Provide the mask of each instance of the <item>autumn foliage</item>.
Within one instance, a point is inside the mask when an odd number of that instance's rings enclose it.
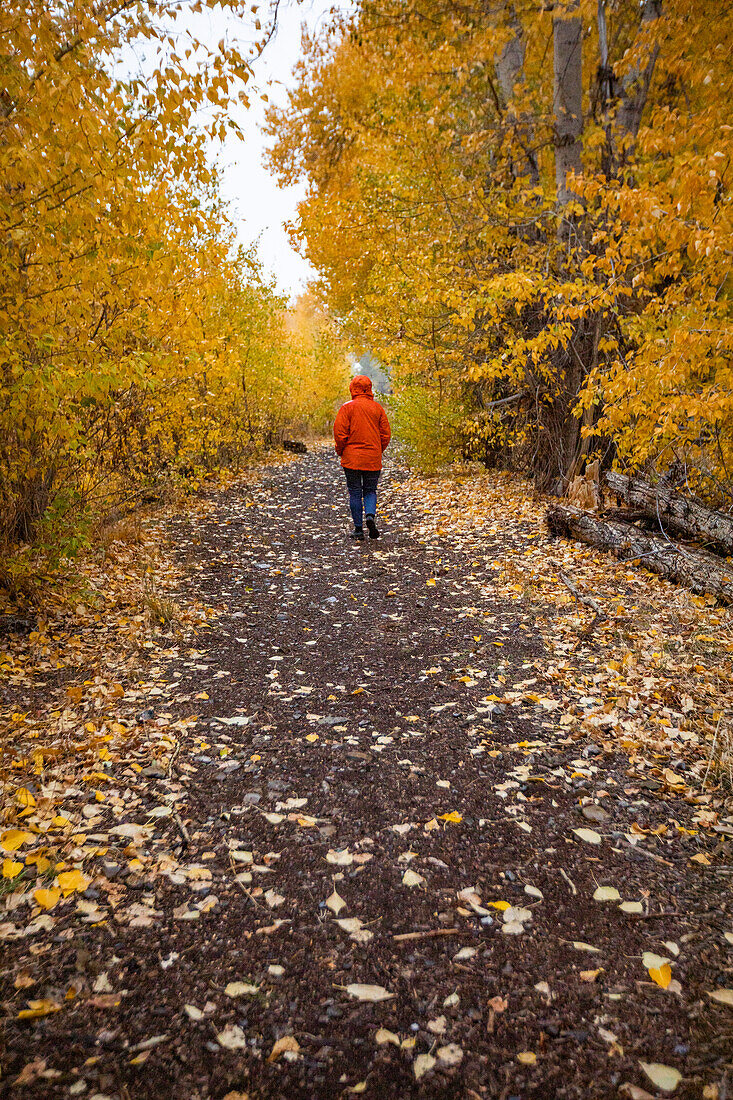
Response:
[[[541,486],[562,490],[591,455],[654,475],[673,468],[693,490],[721,504],[733,493],[733,396],[730,258],[733,239],[730,184],[733,131],[729,122],[731,11],[708,0],[577,0],[520,6],[444,0],[363,0],[352,20],[337,20],[329,35],[310,42],[287,110],[271,114],[275,164],[285,181],[305,177],[309,185],[296,233],[322,274],[325,298],[343,315],[354,338],[373,351],[391,370],[403,431],[422,454],[469,457],[530,468]]]
[[[261,445],[273,442],[293,421],[322,427],[343,384],[345,358],[326,317],[311,310],[308,322],[295,324],[282,298],[265,281],[253,257],[235,249],[233,230],[221,205],[207,149],[228,131],[228,106],[245,92],[253,49],[237,45],[236,35],[214,48],[199,36],[209,6],[240,20],[243,36],[258,37],[259,24],[242,0],[181,6],[171,0],[94,4],[84,0],[58,5],[35,0],[9,0],[0,11],[0,536],[6,582],[26,567],[37,546],[68,553],[83,539],[84,521],[96,508],[137,499],[167,479],[189,478],[239,460]]]

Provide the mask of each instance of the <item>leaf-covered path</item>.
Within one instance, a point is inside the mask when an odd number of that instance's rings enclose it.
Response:
[[[731,1009],[708,996],[731,981],[730,859],[718,858],[726,833],[701,834],[696,799],[683,797],[684,780],[646,780],[608,735],[574,721],[537,622],[549,608],[499,593],[492,580],[508,550],[522,556],[540,536],[530,523],[489,514],[459,535],[444,532],[400,470],[388,469],[382,486],[383,540],[354,545],[348,538],[342,475],[329,451],[317,450],[295,463],[266,470],[256,485],[212,494],[203,513],[174,516],[166,528],[183,570],[177,598],[203,600],[218,613],[193,639],[158,650],[143,677],[124,685],[142,730],[176,730],[175,748],[151,763],[106,768],[111,796],[89,806],[89,788],[71,793],[86,826],[75,853],[90,880],[87,891],[33,913],[30,895],[5,916],[6,1069],[0,1095],[181,1098],[323,1100],[339,1097],[644,1097],[666,1084],[684,1097],[723,1096],[730,1073]],[[595,671],[592,640],[576,658],[578,682]],[[33,1010],[44,999],[60,1008]]]

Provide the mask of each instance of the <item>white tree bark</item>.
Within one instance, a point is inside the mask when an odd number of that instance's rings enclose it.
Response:
[[[512,6],[509,16],[509,24],[513,33],[501,52],[495,59],[495,66],[502,102],[507,111],[507,120],[513,126],[515,134],[524,154],[520,165],[514,172],[515,176],[526,177],[531,186],[536,186],[539,181],[539,166],[533,144],[534,128],[531,120],[516,111],[513,103],[515,87],[524,81],[525,42],[522,26]]]
[[[581,139],[583,128],[582,97],[582,19],[577,15],[572,14],[577,8],[579,0],[569,0],[562,13],[553,19],[554,69],[554,101],[556,192],[558,205],[562,208],[577,196],[568,185],[568,177],[573,173],[579,174],[582,168]]]
[[[616,128],[622,138],[628,134],[633,140],[637,136],[655,65],[659,50],[659,44],[655,42],[650,44],[646,59],[633,67],[622,80],[619,107],[616,119]],[[643,4],[640,30],[642,34],[649,31],[661,14],[661,0],[646,0]]]

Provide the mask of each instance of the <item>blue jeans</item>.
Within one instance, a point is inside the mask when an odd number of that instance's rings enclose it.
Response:
[[[363,513],[374,516],[376,512],[377,495],[376,490],[381,471],[363,471],[344,468],[349,494],[350,507],[355,527],[360,529],[363,525]]]

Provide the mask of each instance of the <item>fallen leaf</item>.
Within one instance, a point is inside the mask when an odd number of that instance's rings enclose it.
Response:
[[[453,961],[457,961],[466,960],[474,957],[478,953],[478,949],[473,947],[463,947],[453,957]]]
[[[225,994],[232,998],[247,995],[253,995],[259,992],[259,986],[249,983],[238,981],[227,983],[224,990]]]
[[[647,970],[655,968],[660,968],[671,961],[667,957],[659,955],[650,951],[645,951],[642,956],[642,964]]]
[[[24,844],[33,840],[33,834],[23,830],[11,829],[3,832],[0,836],[0,846],[9,852],[14,852]]]
[[[530,909],[519,907],[509,906],[502,912],[502,918],[505,923],[517,922],[523,924],[531,921],[533,915]]]
[[[619,1092],[622,1096],[627,1097],[631,1100],[655,1100],[655,1097],[646,1090],[633,1084],[626,1082],[619,1087]]]
[[[18,1076],[13,1083],[13,1087],[17,1087],[31,1084],[46,1070],[47,1062],[45,1059],[34,1059],[33,1061],[25,1065]]]
[[[462,822],[463,819],[461,814],[454,810],[442,815],[439,815],[439,819],[444,821],[457,824]]]
[[[101,994],[90,998],[86,1003],[91,1006],[97,1008],[104,1009],[117,1007],[121,1002],[122,994],[116,993],[110,994]]]
[[[733,1007],[733,989],[729,988],[720,988],[716,990],[708,992],[708,996],[713,1000],[717,1002],[728,1006]]]
[[[531,1051],[524,1051],[517,1054],[517,1061],[524,1065],[533,1065],[537,1062],[537,1057],[535,1053]]]
[[[462,1062],[464,1055],[462,1048],[457,1043],[451,1043],[437,1049],[436,1054],[439,1061],[443,1064],[450,1067],[458,1065]]]
[[[666,963],[659,967],[655,967],[649,968],[649,974],[653,981],[662,988],[665,989],[669,986],[672,979],[672,974],[670,965]]]
[[[34,899],[40,907],[47,910],[53,908],[59,901],[61,897],[61,891],[57,889],[38,888],[33,894]]]
[[[389,993],[383,986],[367,984],[353,983],[343,988],[349,995],[361,1001],[372,1002],[374,1003],[393,998],[395,994]]]
[[[380,1045],[390,1043],[399,1047],[400,1045],[400,1040],[398,1035],[388,1029],[380,1028],[376,1033],[375,1038],[375,1042]]]
[[[601,843],[602,839],[601,835],[594,830],[586,828],[577,828],[572,831],[577,837],[587,843],[596,845]]]
[[[347,904],[334,888],[333,892],[326,901],[325,905],[337,916],[342,909],[347,907]]]
[[[71,870],[73,871],[63,872],[58,875],[56,880],[65,897],[74,892],[84,892],[90,884],[91,880],[79,870]]]
[[[640,1061],[640,1065],[647,1076],[656,1087],[666,1092],[674,1092],[681,1079],[681,1073],[675,1068],[659,1063],[648,1063]]]
[[[217,1039],[219,1043],[223,1048],[233,1050],[246,1048],[247,1044],[246,1034],[238,1025],[228,1024],[221,1032],[217,1033]]]
[[[407,868],[402,878],[402,884],[409,887],[413,887],[423,885],[426,881],[423,876]]]
[[[419,1080],[435,1066],[436,1060],[432,1055],[422,1053],[417,1056],[413,1064],[413,1069],[416,1080]]]
[[[275,1042],[268,1058],[269,1063],[275,1062],[280,1055],[288,1052],[297,1053],[301,1049],[295,1037],[291,1035],[287,1035],[282,1037]]]
[[[330,849],[324,858],[331,864],[338,866],[348,866],[352,864],[354,860],[353,855],[346,849],[338,850]]]
[[[595,891],[593,895],[593,900],[602,902],[609,901],[620,901],[620,894],[616,888],[609,886],[599,886]]]
[[[278,907],[286,901],[285,897],[278,894],[274,889],[269,889],[264,893],[265,900],[270,908],[274,908]]]
[[[17,1019],[32,1019],[42,1017],[60,1011],[62,1005],[54,1001],[46,999],[28,1001],[29,1008],[18,1011]]]

